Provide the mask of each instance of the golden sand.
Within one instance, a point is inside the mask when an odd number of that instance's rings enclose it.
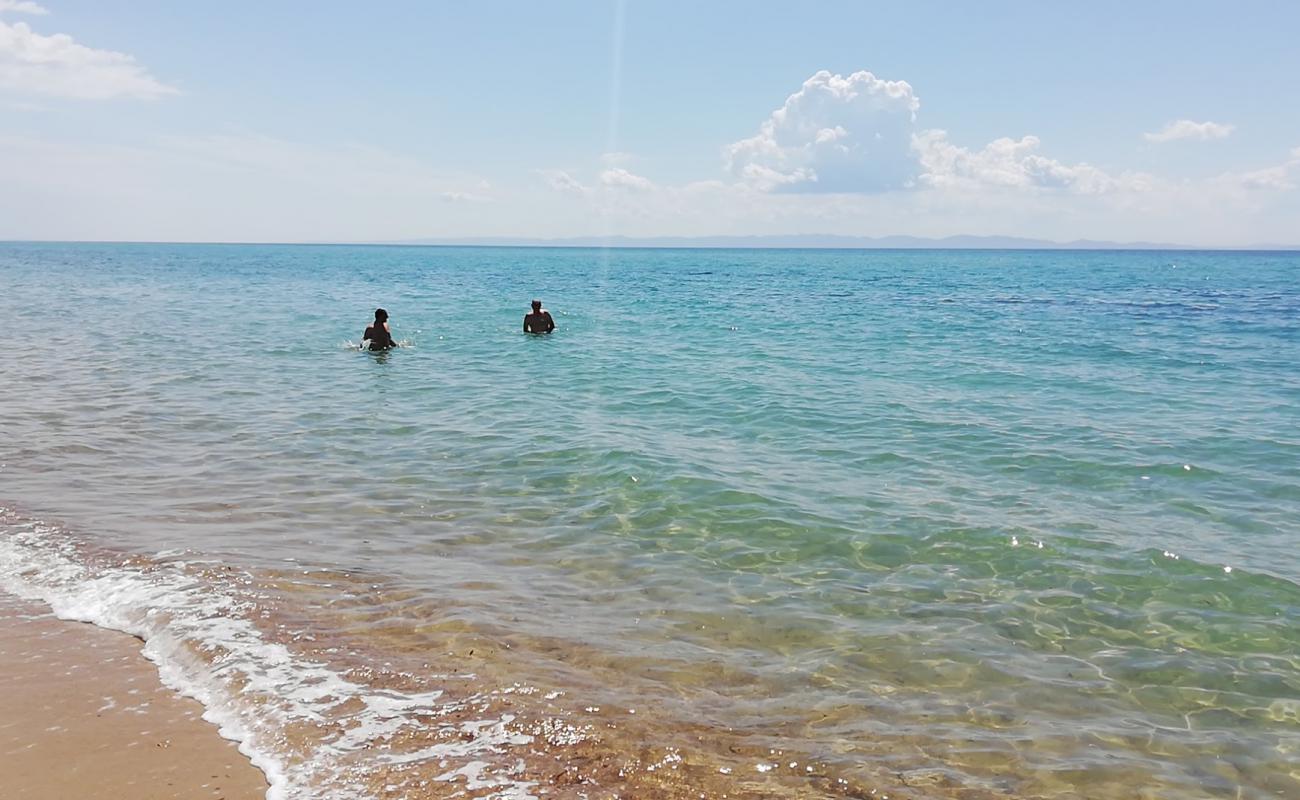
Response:
[[[94,798],[255,800],[265,797],[266,779],[213,726],[200,718],[202,706],[161,686],[155,667],[143,658],[139,641],[125,634],[56,619],[42,606],[0,594],[0,795],[9,800],[90,800]]]

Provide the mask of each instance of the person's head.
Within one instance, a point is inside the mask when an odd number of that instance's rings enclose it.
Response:
[[[532,311],[536,312],[540,311],[542,307],[542,302],[538,299],[534,299],[531,303]]]
[[[382,323],[387,321],[388,317],[388,312],[382,308],[378,308],[375,312],[375,321],[378,323]]]

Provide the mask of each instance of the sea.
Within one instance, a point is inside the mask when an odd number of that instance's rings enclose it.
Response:
[[[202,701],[209,719],[268,775],[270,800],[378,798],[1074,798],[1300,798],[1300,253],[1152,251],[761,250],[0,243],[0,318],[8,341],[0,365],[0,590],[48,603],[57,615],[136,634],[166,685]],[[377,306],[387,309],[399,349],[371,353],[357,345]],[[559,326],[550,336],[521,332],[531,299],[544,302]]]

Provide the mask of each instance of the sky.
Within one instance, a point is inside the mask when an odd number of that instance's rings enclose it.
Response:
[[[0,240],[393,241],[431,238],[810,234],[943,236],[965,234],[1161,242],[1227,247],[1300,241],[1300,2],[1095,1],[1087,3],[989,2],[595,2],[179,2],[173,0],[0,0]]]

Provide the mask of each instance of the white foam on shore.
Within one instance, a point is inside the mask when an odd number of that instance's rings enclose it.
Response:
[[[406,694],[355,683],[326,665],[298,658],[282,645],[268,641],[248,617],[251,603],[193,578],[179,562],[93,569],[82,562],[74,541],[58,527],[18,516],[0,505],[0,590],[48,604],[58,618],[90,623],[141,637],[144,655],[156,665],[163,685],[201,702],[205,717],[268,777],[267,800],[353,800],[367,795],[359,786],[348,786],[348,777],[357,775],[357,764],[344,768],[344,758],[367,750],[428,717],[463,707],[461,703],[440,703],[441,691]],[[446,749],[414,755],[411,760],[457,756],[471,762],[474,756],[500,753],[502,743],[523,744],[532,737],[505,731],[500,720],[486,719],[479,727],[467,722],[466,733],[481,732],[460,743],[454,753]],[[304,752],[287,741],[286,730],[304,724],[317,725],[322,737]],[[493,779],[504,796],[526,797],[532,784],[496,774]],[[475,765],[476,782],[488,780]]]

